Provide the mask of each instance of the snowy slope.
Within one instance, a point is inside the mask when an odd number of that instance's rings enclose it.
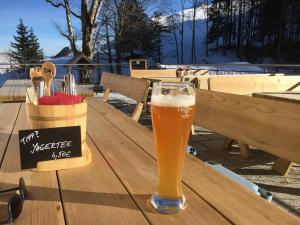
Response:
[[[234,54],[224,56],[220,53],[209,52],[209,56],[207,59],[205,55],[206,27],[206,9],[201,6],[196,9],[196,30],[195,34],[196,38],[196,63],[203,63],[203,61],[210,63],[220,63],[239,62],[238,58]],[[184,45],[183,50],[184,60],[183,64],[187,64],[191,63],[192,32],[193,9],[184,9]],[[162,61],[163,64],[177,64],[176,53],[176,47],[173,34],[171,33],[162,33],[162,50],[163,54]],[[179,46],[179,55],[180,53],[180,34],[179,30],[181,26],[181,20],[182,10],[174,13],[178,21],[176,30]],[[161,18],[160,22],[165,25],[167,25],[167,21],[172,17],[170,15],[166,15]]]

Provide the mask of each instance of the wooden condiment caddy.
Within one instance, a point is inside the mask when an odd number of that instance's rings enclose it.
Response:
[[[32,87],[27,90],[26,107],[27,116],[29,123],[30,129],[52,128],[74,126],[80,126],[81,130],[81,137],[82,157],[54,160],[38,162],[37,167],[34,171],[49,171],[73,168],[82,166],[86,165],[90,163],[92,158],[90,150],[86,142],[86,131],[87,109],[87,103],[85,99],[82,103],[67,105],[37,105],[30,101],[30,99],[34,99],[33,94],[34,91]],[[42,69],[36,68],[30,70],[30,74],[31,78],[41,76],[45,78],[46,85],[48,85],[45,89],[49,91],[46,95],[50,94],[50,89],[51,81],[55,75],[56,71],[54,65],[44,63]]]

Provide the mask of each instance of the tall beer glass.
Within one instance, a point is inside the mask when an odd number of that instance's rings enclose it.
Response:
[[[187,145],[195,110],[195,97],[193,85],[189,83],[164,83],[160,82],[153,85],[151,101],[151,110],[154,139],[157,154],[158,174],[158,185],[156,191],[151,198],[151,205],[160,212],[168,214],[178,212],[186,207],[186,200],[182,192],[181,183],[181,177],[186,150]]]

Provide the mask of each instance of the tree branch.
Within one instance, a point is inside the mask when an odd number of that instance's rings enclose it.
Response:
[[[51,4],[52,6],[57,8],[62,7],[66,9],[66,5],[60,2],[58,3],[54,3],[53,0],[45,0],[46,2]],[[70,10],[70,13],[77,18],[79,18],[80,20],[81,17],[82,16],[75,13],[75,12]]]
[[[68,39],[69,41],[69,37],[67,33],[68,32],[63,31],[63,29],[57,22],[53,22],[54,27],[56,28],[60,35]]]
[[[103,4],[104,0],[93,0],[93,1],[90,11],[91,24],[93,24],[93,26],[96,22],[97,17],[101,8]]]

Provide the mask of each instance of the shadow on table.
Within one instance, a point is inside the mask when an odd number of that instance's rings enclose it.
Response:
[[[9,215],[8,212],[8,201],[10,196],[12,196],[12,194],[8,194],[4,193],[0,195],[0,222],[6,221],[7,220]]]
[[[280,176],[277,172],[270,169],[251,169],[241,168],[243,169],[238,169],[234,170],[234,172],[240,175],[265,175]]]
[[[283,186],[271,185],[267,184],[257,183],[258,187],[259,185],[260,187],[272,192],[285,193],[289,193],[287,194],[293,195],[300,196],[300,190],[299,188]]]
[[[292,207],[284,201],[279,199],[279,198],[274,197],[273,200],[273,202],[288,210],[288,212],[295,215],[296,216],[300,217],[300,210],[298,209],[294,209],[296,208]]]
[[[150,194],[137,194],[132,197],[128,194],[114,193],[107,193],[82,191],[72,190],[61,190],[61,194],[63,202],[72,203],[76,203],[96,205],[110,206],[115,207],[131,209],[135,210],[139,210],[135,204],[132,198],[141,204],[145,204],[145,203],[150,206],[143,210],[154,212],[151,209],[149,200],[150,198]],[[28,194],[28,198],[25,200],[44,201],[59,201],[59,196],[58,189],[52,188],[33,186],[27,185]],[[0,188],[10,186],[13,184],[4,183],[0,183]]]

